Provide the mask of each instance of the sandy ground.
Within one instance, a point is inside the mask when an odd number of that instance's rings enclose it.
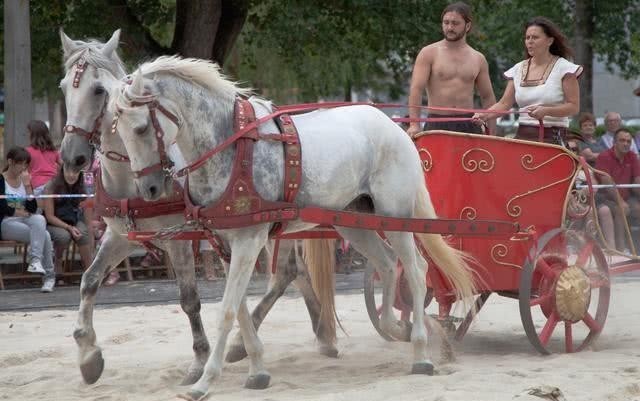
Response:
[[[533,349],[524,334],[516,300],[492,296],[461,344],[456,344],[455,362],[437,364],[434,377],[410,375],[411,351],[410,344],[384,341],[374,330],[367,316],[362,294],[337,295],[338,314],[347,332],[339,335],[340,356],[337,360],[318,355],[307,312],[300,297],[284,298],[275,308],[260,329],[267,367],[271,375],[271,385],[267,390],[256,391],[243,388],[248,368],[246,360],[226,366],[221,380],[211,386],[210,400],[407,400],[543,400],[528,393],[528,389],[543,386],[558,387],[567,401],[627,401],[640,399],[640,282],[614,282],[608,320],[604,331],[594,347],[581,353],[540,356]],[[76,362],[76,346],[71,335],[76,313],[72,311],[15,312],[0,314],[0,400],[97,400],[101,401],[122,400],[143,401],[173,400],[187,389],[178,385],[191,359],[190,333],[187,319],[176,305],[98,309],[95,314],[95,326],[106,363],[106,368],[100,380],[94,385],[83,384]],[[211,340],[215,337],[214,327],[220,304],[203,304],[203,318]],[[250,298],[251,307],[257,302],[257,298]]]

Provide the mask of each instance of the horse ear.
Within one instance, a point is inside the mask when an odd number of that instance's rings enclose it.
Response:
[[[61,40],[63,50],[63,54],[64,58],[65,59],[69,58],[79,47],[76,43],[65,34],[62,28],[60,28],[59,32]]]
[[[142,96],[144,93],[144,79],[143,75],[141,71],[137,71],[137,72],[133,74],[133,78],[129,91],[130,94],[136,96]]]
[[[119,43],[119,39],[121,31],[122,30],[118,29],[112,35],[112,36],[107,43],[105,43],[101,51],[104,56],[109,58],[117,48]]]

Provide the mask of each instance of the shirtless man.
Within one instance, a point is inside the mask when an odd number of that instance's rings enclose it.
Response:
[[[496,101],[489,76],[487,62],[484,56],[466,43],[466,34],[471,30],[471,9],[466,3],[457,2],[447,6],[442,13],[442,27],[444,39],[423,48],[417,56],[412,75],[409,100],[409,116],[413,119],[419,118],[422,104],[422,95],[426,88],[428,106],[469,109],[474,109],[473,94],[476,87],[478,91],[483,108],[491,107]],[[480,127],[470,122],[430,122],[425,125],[425,129],[440,129],[464,132],[481,133]],[[471,117],[473,113],[464,113],[429,111],[429,117]],[[411,137],[422,130],[419,122],[411,122],[407,132]],[[495,132],[495,120],[489,128],[491,132]]]

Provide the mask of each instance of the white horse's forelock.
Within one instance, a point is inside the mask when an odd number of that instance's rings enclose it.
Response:
[[[126,75],[124,64],[117,53],[114,51],[110,58],[106,56],[101,52],[105,44],[95,40],[90,40],[83,43],[78,50],[71,54],[64,62],[65,72],[69,71],[80,58],[83,58],[85,62],[97,68],[104,69],[110,72],[116,77]]]

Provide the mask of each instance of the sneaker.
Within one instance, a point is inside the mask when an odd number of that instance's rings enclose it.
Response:
[[[48,278],[44,280],[44,283],[42,287],[41,288],[41,292],[46,293],[50,293],[52,292],[55,285],[55,278]]]
[[[40,261],[36,259],[35,259],[30,262],[27,271],[30,273],[44,274],[46,273]]]

